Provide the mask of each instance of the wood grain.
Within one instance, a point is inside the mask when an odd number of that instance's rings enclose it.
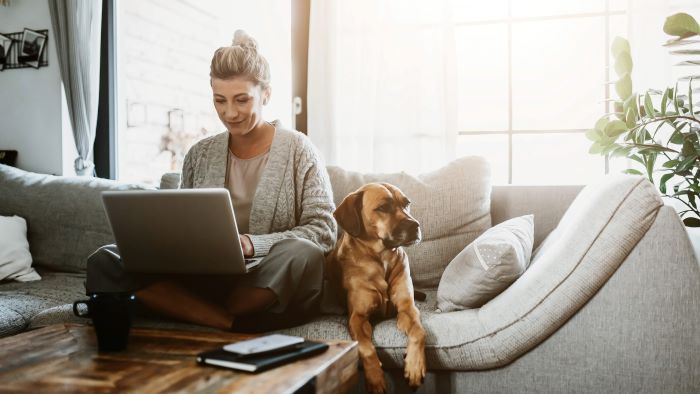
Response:
[[[68,324],[59,324],[5,338],[0,341],[0,392],[70,392],[83,393],[141,392],[148,393],[166,392],[239,393],[290,393],[311,384],[317,393],[345,392],[357,382],[358,355],[355,341],[327,341],[329,350],[319,355],[292,363],[258,374],[254,374],[198,365],[195,360],[196,354],[251,337],[247,335],[228,333],[193,332],[134,328],[131,333],[128,351],[111,353],[98,353],[94,332],[91,326]]]

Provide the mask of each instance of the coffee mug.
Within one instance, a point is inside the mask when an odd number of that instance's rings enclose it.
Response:
[[[91,318],[94,326],[97,337],[99,351],[118,351],[126,349],[132,321],[133,309],[135,298],[134,294],[122,293],[96,293],[90,295],[90,300],[81,300],[73,302],[73,311],[76,316],[80,317]],[[81,313],[77,307],[82,304],[86,306],[88,313]]]

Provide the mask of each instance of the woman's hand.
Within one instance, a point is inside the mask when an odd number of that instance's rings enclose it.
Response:
[[[245,257],[252,257],[254,254],[254,248],[250,239],[246,234],[240,236],[240,240],[244,256]]]

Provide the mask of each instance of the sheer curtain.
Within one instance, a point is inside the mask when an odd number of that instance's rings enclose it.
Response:
[[[450,1],[375,1],[312,0],[310,9],[308,108],[308,135],[320,150],[327,163],[358,171],[384,172],[402,170],[415,173],[438,167],[454,157],[457,122],[456,66],[453,31],[450,19]]]
[[[78,155],[73,165],[77,175],[94,175],[94,165],[91,160],[96,130],[99,93],[101,21],[102,11],[102,1],[65,0],[48,0],[62,80],[65,91],[69,114]]]

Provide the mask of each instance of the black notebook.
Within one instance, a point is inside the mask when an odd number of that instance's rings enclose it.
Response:
[[[251,355],[242,355],[219,349],[197,354],[197,363],[251,372],[258,372],[290,362],[326,351],[329,346],[325,343],[308,341],[278,350]]]

